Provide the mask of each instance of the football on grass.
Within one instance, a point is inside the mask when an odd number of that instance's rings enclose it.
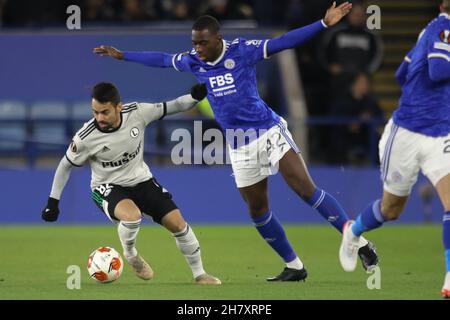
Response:
[[[104,283],[112,282],[118,279],[122,273],[123,267],[123,261],[120,255],[114,248],[108,247],[100,247],[92,252],[89,257],[87,266],[90,277],[95,280],[99,282]]]

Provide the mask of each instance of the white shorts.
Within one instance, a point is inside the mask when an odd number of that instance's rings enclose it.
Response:
[[[269,176],[278,173],[278,164],[282,157],[292,148],[297,154],[300,151],[294,142],[291,133],[288,131],[286,122],[282,117],[280,123],[267,130],[256,139],[248,144],[235,149],[231,148],[228,144],[229,153],[235,180],[237,187],[241,188],[253,185],[259,182]]]
[[[410,131],[394,124],[391,118],[385,128],[379,144],[379,151],[381,166],[381,174],[384,185],[384,189],[388,192],[398,196],[408,196],[417,179],[420,170],[431,182],[435,186],[444,177],[450,173],[450,134],[445,137],[432,137]]]

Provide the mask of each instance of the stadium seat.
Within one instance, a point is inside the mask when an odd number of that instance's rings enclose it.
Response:
[[[69,122],[69,107],[64,102],[56,101],[40,101],[31,105],[30,114],[30,118],[32,122],[32,140],[37,143],[35,144],[37,152],[44,151],[59,151],[66,148],[68,140],[68,134],[67,125]]]
[[[13,153],[25,151],[25,147],[27,135],[26,123],[25,121],[27,117],[27,109],[25,104],[19,101],[0,101],[0,153]]]
[[[82,127],[84,123],[91,119],[93,116],[92,110],[91,106],[90,101],[77,101],[72,104],[71,113],[71,132],[73,136],[81,127]]]

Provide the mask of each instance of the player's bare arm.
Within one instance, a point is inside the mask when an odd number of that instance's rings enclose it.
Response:
[[[328,9],[325,16],[323,20],[325,24],[329,27],[334,25],[338,23],[341,19],[349,13],[352,7],[352,3],[346,2],[336,7],[336,2],[333,2],[332,6]]]
[[[109,56],[116,59],[121,60],[125,59],[124,58],[123,52],[111,46],[109,46],[101,45],[101,46],[94,48],[93,52],[102,56]]]

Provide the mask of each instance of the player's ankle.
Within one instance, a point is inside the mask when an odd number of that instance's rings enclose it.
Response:
[[[123,253],[125,258],[128,260],[129,260],[136,257],[138,254],[137,250],[135,249],[137,248],[132,248],[130,249],[125,249]]]
[[[295,269],[299,270],[303,269],[304,266],[301,260],[297,257],[292,261],[287,263],[286,262],[286,266],[291,269]]]

